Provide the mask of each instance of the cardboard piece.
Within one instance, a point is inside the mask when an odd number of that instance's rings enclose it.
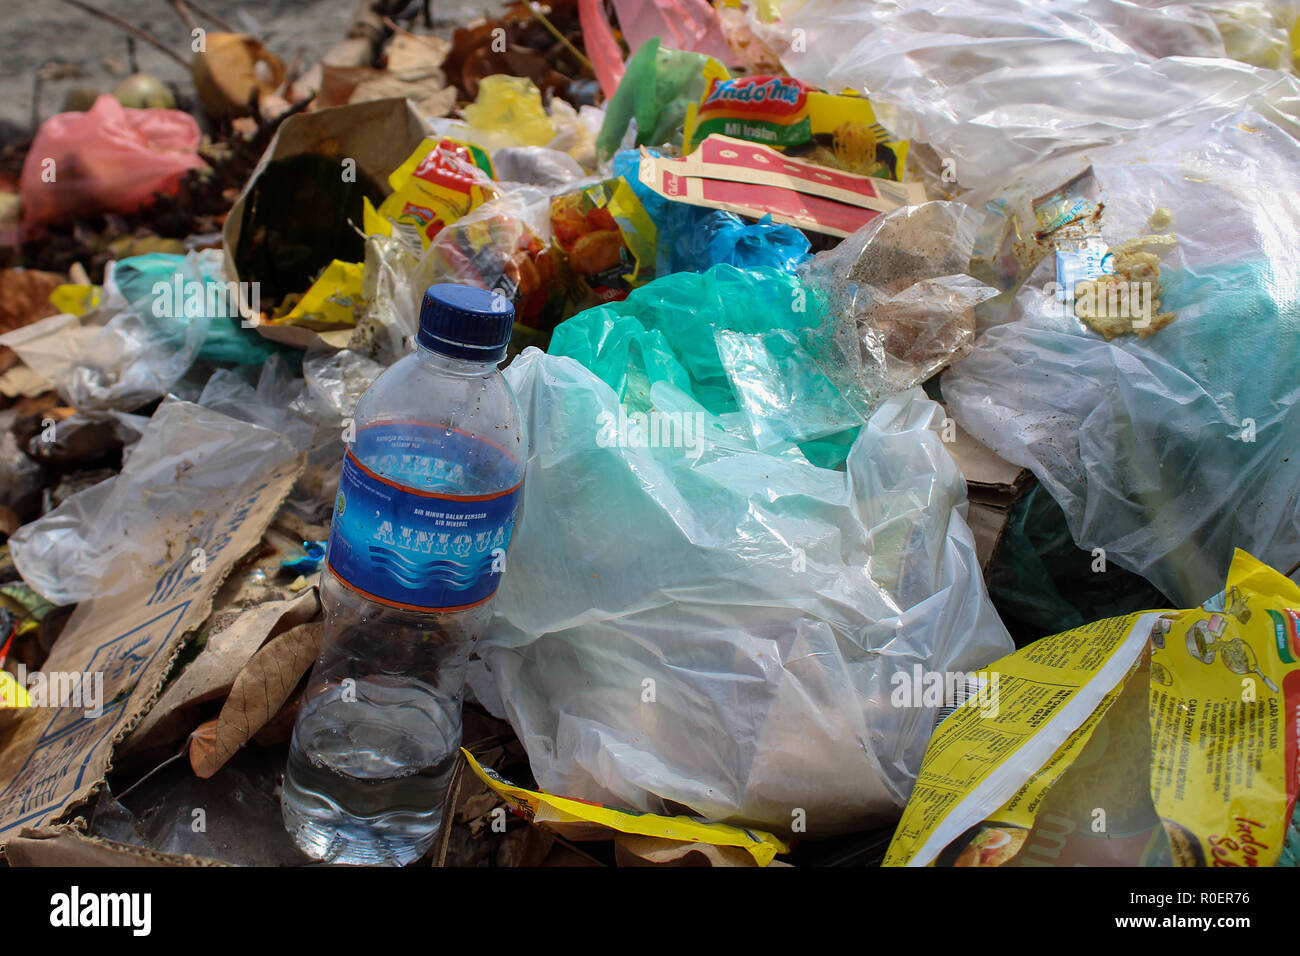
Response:
[[[297,598],[281,601],[271,601],[244,611],[227,626],[209,636],[204,648],[166,688],[150,711],[118,748],[118,756],[133,756],[156,749],[176,749],[175,742],[192,730],[199,720],[197,713],[202,704],[225,697],[248,660],[271,638],[315,617],[320,607],[315,588],[307,588]]]
[[[23,828],[19,835],[9,839],[4,848],[4,857],[10,866],[151,867],[226,866],[222,861],[196,856],[164,853],[88,835],[68,825],[45,828]]]
[[[967,480],[967,496],[969,503],[967,521],[975,540],[977,556],[982,570],[987,571],[1006,526],[1010,509],[1031,488],[1032,474],[1029,470],[1006,461],[981,443],[959,426],[955,426],[955,439],[945,445]]]
[[[638,174],[641,183],[666,199],[734,212],[755,218],[770,214],[775,221],[833,236],[846,237],[879,214],[926,201],[924,186],[913,182],[902,183],[844,172],[788,156],[763,145],[715,134],[708,136],[694,152],[682,159],[653,156],[643,148]]]
[[[256,545],[305,463],[284,437],[183,401],[162,405],[150,425],[161,432],[141,439],[166,444],[168,454],[158,467],[173,467],[170,488],[148,491],[150,502],[122,502],[124,509],[150,508],[149,525],[123,532],[137,537],[137,547],[121,547],[110,576],[126,585],[78,606],[36,678],[48,685],[41,705],[10,712],[0,758],[0,848],[27,827],[42,827],[56,821],[85,801],[102,784],[116,745],[149,709],[187,634],[208,618],[213,594],[236,561]],[[240,457],[239,447],[258,448],[254,463]]]
[[[386,98],[291,116],[281,124],[226,218],[223,229],[223,272],[227,280],[240,281],[234,262],[234,252],[238,247],[246,201],[258,177],[271,162],[306,153],[314,153],[333,158],[354,160],[358,172],[365,172],[381,189],[388,190],[387,178],[415,149],[426,135],[426,125],[405,98]],[[321,333],[302,327],[259,322],[256,331],[268,339],[299,348],[322,347],[332,350],[344,348],[352,334],[352,329]]]

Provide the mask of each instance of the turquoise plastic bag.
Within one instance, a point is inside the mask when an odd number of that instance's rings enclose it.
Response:
[[[774,269],[742,270],[722,263],[702,273],[685,272],[664,276],[632,292],[627,299],[584,311],[555,328],[549,353],[574,358],[611,387],[631,412],[649,412],[654,406],[650,392],[655,384],[666,381],[689,396],[712,415],[742,414],[757,449],[768,450],[794,442],[811,462],[825,468],[841,464],[864,417],[856,407],[846,373],[825,330],[825,296],[792,273]]]
[[[169,344],[179,349],[185,344],[187,329],[194,318],[204,314],[209,320],[209,328],[196,360],[243,365],[262,365],[272,354],[280,354],[296,368],[300,367],[300,352],[282,347],[261,336],[253,328],[243,328],[239,319],[228,316],[235,311],[233,302],[227,307],[225,294],[230,287],[222,277],[220,252],[207,251],[185,255],[154,253],[123,259],[116,264],[113,276],[120,292],[139,314],[162,333]],[[202,283],[202,295],[197,294],[198,283]]]

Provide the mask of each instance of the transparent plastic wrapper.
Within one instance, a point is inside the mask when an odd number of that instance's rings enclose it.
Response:
[[[1245,113],[1188,130],[1157,128],[1130,145],[1107,147],[1036,169],[1033,181],[1013,183],[989,208],[1005,210],[1005,222],[1026,220],[1022,197],[1046,194],[1090,165],[1104,204],[1099,237],[1109,250],[1156,229],[1174,239],[1159,265],[1160,307],[1175,314],[1172,323],[1143,338],[1134,315],[1134,331],[1107,340],[1076,318],[1070,305],[1057,297],[1058,255],[1046,249],[1022,288],[989,305],[994,326],[982,332],[971,355],[945,372],[941,386],[950,410],[961,426],[1003,458],[1031,469],[1063,508],[1075,543],[1143,576],[1178,605],[1191,606],[1217,591],[1237,546],[1285,570],[1300,552],[1300,482],[1293,457],[1300,446],[1300,396],[1294,371],[1300,366],[1300,292],[1293,272],[1300,248],[1295,225],[1300,217],[1300,144],[1259,114]]]
[[[848,88],[868,92],[885,126],[902,138],[932,144],[949,163],[947,171],[966,187],[991,187],[1004,180],[1008,172],[1063,152],[1122,140],[1155,122],[1187,122],[1205,114],[1223,115],[1253,103],[1258,110],[1270,103],[1293,118],[1300,114],[1300,87],[1295,76],[1229,59],[1219,24],[1230,26],[1231,16],[1214,17],[1209,8],[1233,5],[1138,2],[1116,0],[903,0],[885,5],[848,0],[789,0],[778,5],[779,21],[767,24],[751,13],[751,26],[780,56],[790,74],[828,90]]]
[[[688,811],[711,820],[753,824],[787,834],[801,809],[810,834],[857,829],[898,816],[934,723],[934,709],[891,705],[891,675],[911,668],[969,669],[1010,650],[1010,640],[987,599],[964,513],[964,480],[937,433],[943,410],[916,391],[890,399],[862,430],[842,472],[817,468],[796,454],[761,453],[667,381],[651,387],[655,408],[677,417],[690,440],[673,441],[654,425],[625,427],[618,394],[574,361],[529,350],[505,371],[524,409],[531,449],[523,500],[493,624],[480,647],[542,791],[659,813]]]
[[[383,237],[371,237],[367,242],[366,293],[368,315],[348,345],[388,365],[412,349],[424,290],[434,283],[451,282],[499,291],[516,309],[515,352],[538,341],[554,327],[564,308],[565,290],[558,278],[559,263],[550,243],[550,192],[530,186],[516,186],[500,198],[484,203],[441,231],[420,258]]]
[[[112,96],[100,95],[89,111],[58,113],[41,124],[23,166],[20,183],[24,227],[58,223],[107,211],[130,214],[150,204],[155,193],[174,193],[186,172],[206,166],[196,153],[201,137],[196,121],[186,113],[170,109],[131,109],[122,107]]]
[[[995,296],[998,291],[966,274],[982,214],[961,203],[936,201],[902,208],[869,223],[829,251],[819,254],[805,266],[806,279],[826,292],[829,311],[836,324],[835,337],[852,368],[868,407],[873,407],[888,396],[921,383],[954,360],[968,353],[976,337],[976,305]]]
[[[492,156],[493,168],[499,181],[526,184],[545,188],[566,185],[586,177],[586,173],[581,165],[568,153],[545,146],[521,146],[497,149]]]
[[[312,356],[304,361],[303,369],[306,387],[288,402],[283,424],[278,430],[287,435],[300,447],[299,425],[290,423],[294,416],[313,426],[306,467],[296,484],[288,502],[310,520],[327,519],[334,505],[340,466],[345,453],[344,432],[360,397],[386,367],[358,353],[346,350]],[[293,384],[279,379],[280,383],[265,390],[259,380],[257,404],[262,405],[261,399],[277,395],[285,396]],[[251,420],[258,421],[258,415],[275,415],[274,406],[262,406],[261,410],[248,412]]]
[[[132,306],[118,289],[111,268],[106,270],[103,299],[97,308],[70,322],[51,322],[40,334],[13,344],[20,357],[31,351],[37,367],[58,386],[61,395],[73,406],[84,411],[110,409],[129,411],[170,392],[197,360],[208,338],[212,319],[202,310],[180,323],[161,325],[148,298]],[[62,354],[63,360],[51,362],[48,357]]]
[[[198,404],[240,420],[250,422],[284,435],[298,451],[311,450],[316,432],[314,424],[300,411],[298,401],[305,391],[305,380],[294,377],[283,361],[273,355],[262,368],[256,386],[251,385],[236,372],[220,369],[212,375],[198,399]]]
[[[829,334],[830,326],[821,294],[792,273],[773,269],[743,270],[719,264],[702,273],[683,272],[665,276],[631,292],[627,299],[581,312],[556,328],[548,351],[575,358],[613,388],[632,411],[647,412],[655,406],[650,391],[656,382],[668,382],[715,416],[743,413],[746,434],[766,448],[782,442],[800,442],[803,454],[820,466],[834,467],[845,459],[854,429],[864,421],[855,378]]]
[[[199,490],[206,488],[225,493],[251,473],[270,468],[269,462],[292,459],[294,451],[283,436],[187,402],[169,400],[161,404],[118,475],[79,492],[41,518],[20,528],[8,541],[14,564],[26,583],[53,604],[64,605],[121,592],[138,582],[133,575],[142,566],[156,568],[160,574],[181,555],[203,545],[202,536],[212,529],[201,529],[197,537],[159,522],[158,515],[176,510],[170,502],[177,495],[191,496],[185,508],[179,511],[189,520],[206,509]],[[140,555],[144,565],[121,559],[130,554]],[[178,472],[187,476],[183,485],[178,485]]]

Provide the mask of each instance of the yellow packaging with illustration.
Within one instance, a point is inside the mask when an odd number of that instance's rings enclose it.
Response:
[[[417,257],[426,249],[440,230],[483,203],[499,195],[492,181],[492,166],[487,154],[477,147],[454,140],[428,138],[387,178],[393,191],[377,209],[366,199],[364,209],[364,230],[367,235],[389,235],[399,237]]]
[[[1300,586],[1243,551],[1236,551],[1224,593],[1195,609],[1156,611],[1109,619],[1042,639],[989,666],[981,675],[997,690],[996,706],[971,699],[935,728],[912,795],[884,861],[886,865],[992,866],[1141,865],[1248,867],[1276,864],[1295,805],[1300,774]]]
[[[705,91],[698,103],[688,104],[684,127],[683,155],[689,154],[713,133],[771,146],[810,162],[851,173],[902,181],[909,143],[893,137],[879,122],[868,98],[857,95],[828,93],[788,76],[754,75],[733,78],[723,65],[711,60],[703,68]]]

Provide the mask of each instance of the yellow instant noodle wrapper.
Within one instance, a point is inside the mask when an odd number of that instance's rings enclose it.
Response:
[[[427,138],[388,178],[392,192],[376,210],[367,199],[364,208],[364,230],[367,235],[389,235],[398,237],[417,255],[427,248],[439,231],[482,203],[497,197],[498,193],[491,180],[492,169],[490,160],[482,150],[456,140]]]
[[[791,77],[760,75],[733,78],[717,61],[709,61],[702,70],[707,85],[699,103],[688,105],[684,128],[683,155],[690,154],[709,135],[716,134],[768,145],[810,162],[851,173],[898,181],[902,179],[909,143],[894,138],[878,121],[869,99],[859,95],[826,93]]]
[[[1091,865],[1263,867],[1277,863],[1300,786],[1300,586],[1243,551],[1236,551],[1224,592],[1197,609],[1148,612],[1104,620],[1039,640],[979,672],[996,695],[966,702],[935,728],[912,795],[884,860],[885,865],[995,866]]]

